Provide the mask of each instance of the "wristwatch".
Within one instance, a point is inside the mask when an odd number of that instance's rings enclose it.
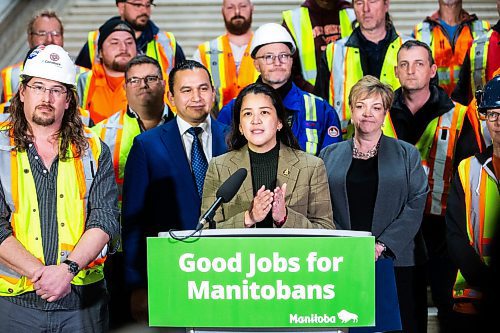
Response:
[[[79,273],[80,269],[77,263],[68,259],[67,259],[63,261],[63,263],[68,265],[68,271],[75,276]]]

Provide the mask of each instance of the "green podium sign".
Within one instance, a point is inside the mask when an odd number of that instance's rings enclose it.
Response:
[[[375,325],[374,238],[370,236],[362,237],[207,237],[193,238],[186,242],[177,241],[171,238],[151,238],[147,239],[148,263],[149,314],[151,326],[184,327],[256,328],[277,327],[283,328],[320,327],[359,327]]]

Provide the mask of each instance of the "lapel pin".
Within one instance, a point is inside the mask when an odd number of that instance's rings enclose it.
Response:
[[[288,176],[290,173],[289,169],[285,169],[283,172],[283,175]]]

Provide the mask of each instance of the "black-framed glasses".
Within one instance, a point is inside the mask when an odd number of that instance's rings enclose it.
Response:
[[[258,57],[255,58],[258,59],[263,59],[267,65],[275,64],[274,63],[276,58],[278,58],[279,62],[282,64],[287,64],[290,60],[292,56],[291,54],[282,53],[282,54],[275,55],[273,54],[266,54],[262,56]]]
[[[49,91],[49,94],[57,98],[59,98],[63,96],[63,95],[67,93],[67,89],[60,87],[48,88],[42,85],[37,85],[39,84],[34,85],[30,85],[26,84],[26,86],[33,90],[33,92],[37,95],[41,95],[45,94],[46,91]]]
[[[487,111],[486,114],[486,118],[489,122],[493,122],[497,121],[500,115],[500,113],[498,112],[491,111]]]
[[[158,75],[147,75],[149,76],[141,77],[131,77],[126,80],[126,83],[132,87],[136,87],[140,85],[143,80],[146,85],[153,85],[158,83],[161,79]]]
[[[143,7],[149,9],[152,7],[156,7],[156,4],[150,2],[146,4],[138,3],[130,1],[125,1],[125,3],[130,5],[137,9],[141,9]]]
[[[50,36],[55,37],[61,37],[62,35],[63,34],[59,31],[33,31],[32,30],[31,35],[35,35],[41,37],[46,37],[50,35]]]

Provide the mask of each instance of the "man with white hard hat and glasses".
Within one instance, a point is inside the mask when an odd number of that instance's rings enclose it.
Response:
[[[283,26],[273,23],[263,25],[257,29],[252,40],[250,51],[256,70],[261,74],[257,81],[267,84],[276,90],[282,99],[284,105],[288,112],[287,117],[288,122],[302,150],[315,155],[319,154],[320,150],[330,144],[342,141],[340,124],[338,116],[334,109],[324,100],[297,87],[293,82],[292,75],[293,55],[296,51],[296,46],[291,36]],[[218,116],[217,120],[223,123],[231,125],[234,99],[223,108]]]
[[[106,255],[115,251],[118,244],[114,242],[119,233],[117,201],[117,192],[109,148],[83,124],[78,114],[74,64],[65,50],[57,45],[41,45],[28,54],[23,68],[19,90],[13,97],[8,120],[0,129],[0,332],[106,332],[108,324],[107,294],[103,271]]]

